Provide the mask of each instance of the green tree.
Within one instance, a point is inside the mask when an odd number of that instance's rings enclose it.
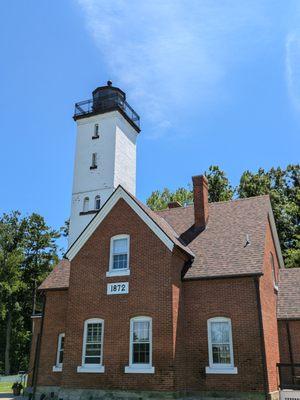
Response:
[[[9,374],[10,370],[10,362],[11,340],[13,325],[13,320],[16,314],[20,311],[21,307],[17,297],[26,284],[22,279],[22,264],[24,260],[23,247],[23,242],[25,226],[24,219],[22,219],[19,212],[13,212],[10,214],[4,214],[0,221],[0,295],[1,319],[4,323],[5,327],[4,362],[4,370],[5,374]]]
[[[271,168],[268,172],[261,168],[255,173],[246,170],[241,177],[237,192],[240,198],[269,194],[283,254],[285,261],[286,267],[295,267],[300,266],[299,260],[300,258],[300,245],[299,241],[300,229],[300,165],[288,165],[286,169],[276,168]]]
[[[224,201],[232,199],[234,191],[227,178],[225,172],[221,170],[218,166],[210,166],[207,172],[205,172],[205,176],[207,177],[209,186],[209,201],[211,202]],[[159,210],[166,209],[169,202],[177,201],[181,204],[189,203],[193,202],[193,194],[189,183],[187,188],[180,188],[172,192],[168,189],[166,187],[162,192],[158,190],[152,192],[150,196],[147,200],[147,205],[153,210]]]
[[[221,170],[218,166],[210,166],[208,170],[209,171],[204,173],[208,180],[209,192],[209,202],[227,201],[232,199],[234,192],[234,190],[230,184],[225,172]]]
[[[180,204],[189,203],[193,200],[192,192],[190,189],[182,188],[177,189],[175,192],[171,192],[169,189],[165,188],[162,192],[158,191],[154,191],[147,200],[147,205],[153,210],[159,210],[166,209],[169,203],[177,200]]]
[[[4,214],[0,221],[0,299],[1,307],[0,332],[6,331],[5,354],[0,354],[0,364],[4,358],[5,373],[27,368],[31,333],[31,316],[36,307],[36,289],[50,271],[58,260],[56,239],[60,236],[58,232],[48,227],[45,222],[43,217],[35,213],[23,219],[18,211],[10,214]]]

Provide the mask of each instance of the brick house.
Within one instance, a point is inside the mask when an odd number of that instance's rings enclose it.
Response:
[[[276,321],[279,269],[284,267],[269,196],[262,196],[225,202],[208,203],[208,185],[205,176],[193,176],[194,203],[186,206],[171,202],[167,210],[153,212],[135,197],[135,143],[139,128],[137,115],[126,102],[125,93],[107,84],[93,92],[92,108],[84,109],[82,102],[76,105],[74,118],[78,125],[77,143],[72,201],[70,244],[65,256],[39,288],[44,297],[44,307],[42,315],[33,316],[33,330],[30,383],[34,388],[34,394],[52,393],[62,399],[111,398],[183,397],[192,393],[196,396],[214,397],[226,392],[227,396],[278,397],[277,365],[280,361],[278,327],[281,332],[286,325]],[[91,198],[95,200],[90,209]],[[101,165],[101,174],[96,172]],[[299,313],[299,303],[295,312]]]

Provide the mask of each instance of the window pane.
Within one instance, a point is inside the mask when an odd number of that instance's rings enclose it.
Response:
[[[62,364],[63,362],[63,350],[60,350],[59,355],[59,364]]]
[[[61,364],[63,363],[64,346],[64,338],[65,340],[64,336],[60,336],[59,338],[59,342],[58,345],[59,343],[58,356],[58,363]]]
[[[127,255],[128,242],[127,238],[123,238],[125,239],[115,239],[113,242],[113,254],[122,254],[126,253]]]
[[[100,364],[101,362],[101,354],[102,346],[101,341],[102,327],[102,323],[91,323],[87,325],[86,343],[85,348],[85,363],[88,364]]]
[[[149,342],[149,338],[150,322],[148,321],[140,321],[138,322],[134,322],[133,329],[133,341],[136,342]]]
[[[136,364],[140,363],[145,364],[149,364],[150,360],[149,356],[150,352],[150,344],[148,343],[134,343],[133,346],[133,363]]]
[[[230,347],[229,345],[225,345],[219,344],[221,345],[212,345],[213,361],[213,363],[220,364],[229,364],[231,363],[230,356]]]
[[[227,343],[229,344],[229,323],[227,322],[212,322],[211,325],[211,337],[212,343],[218,343],[222,344]]]
[[[85,364],[100,364],[101,362],[101,361],[100,357],[85,357]]]
[[[121,254],[113,255],[113,269],[127,269],[128,265],[127,264],[127,253],[125,254]]]
[[[93,324],[88,324],[87,337],[87,343],[100,342],[101,340],[102,323],[95,323]]]

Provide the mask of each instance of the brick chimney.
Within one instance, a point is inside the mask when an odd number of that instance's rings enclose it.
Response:
[[[194,224],[196,229],[205,229],[208,219],[208,183],[207,178],[203,175],[199,175],[201,176],[196,176],[192,177],[193,185],[194,209]]]
[[[181,207],[183,206],[177,201],[173,201],[168,203],[168,207],[169,209]]]

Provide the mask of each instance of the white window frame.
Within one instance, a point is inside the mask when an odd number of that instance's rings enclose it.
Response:
[[[113,236],[110,240],[110,246],[109,265],[109,269],[106,273],[107,278],[108,277],[121,276],[125,276],[130,275],[130,268],[129,264],[130,258],[130,236],[127,234],[121,234]],[[113,247],[114,241],[120,239],[127,239],[127,268],[121,269],[113,269]]]
[[[94,132],[93,137],[95,138],[99,138],[99,125],[97,122],[94,126]]]
[[[105,368],[103,364],[103,360],[104,332],[104,320],[99,318],[94,318],[86,320],[85,319],[84,326],[83,340],[82,351],[82,361],[81,366],[77,366],[77,372],[82,373],[103,373],[105,372]],[[89,323],[101,323],[102,325],[101,338],[101,352],[100,356],[101,362],[100,364],[85,364],[86,348],[87,332],[87,328]]]
[[[96,195],[94,201],[94,209],[96,210],[100,210],[101,206],[101,197],[100,195]],[[99,201],[99,203],[100,207],[98,208],[96,207],[97,203],[98,199]]]
[[[273,284],[276,291],[278,291],[278,284],[276,276],[275,264],[274,260],[274,256],[272,252],[270,252],[270,261],[272,273],[273,280]]]
[[[87,195],[85,198],[84,196],[83,203],[83,207],[82,211],[84,212],[88,212],[89,210],[89,198]]]
[[[98,164],[98,156],[96,152],[94,153],[92,153],[92,159],[91,168],[97,168]]]
[[[232,329],[231,318],[221,317],[215,317],[207,320],[208,341],[208,345],[209,365],[206,369],[206,374],[237,374],[237,369],[234,365],[234,354],[233,350]],[[213,362],[212,346],[211,333],[211,327],[213,322],[225,322],[229,324],[229,334],[230,356],[230,360],[231,360],[230,364],[222,364]]]
[[[62,338],[66,337],[65,336],[65,333],[60,333],[58,336],[57,346],[56,359],[56,363],[53,367],[53,372],[60,372],[62,371],[63,363],[60,363],[59,361],[61,349]]]
[[[153,374],[155,373],[155,369],[152,365],[152,319],[151,317],[143,316],[137,316],[139,317],[135,317],[131,318],[130,323],[130,334],[129,357],[129,366],[125,366],[125,373],[136,373],[149,374]],[[150,342],[149,351],[149,363],[147,364],[133,363],[133,330],[134,322],[149,322],[149,344]]]

